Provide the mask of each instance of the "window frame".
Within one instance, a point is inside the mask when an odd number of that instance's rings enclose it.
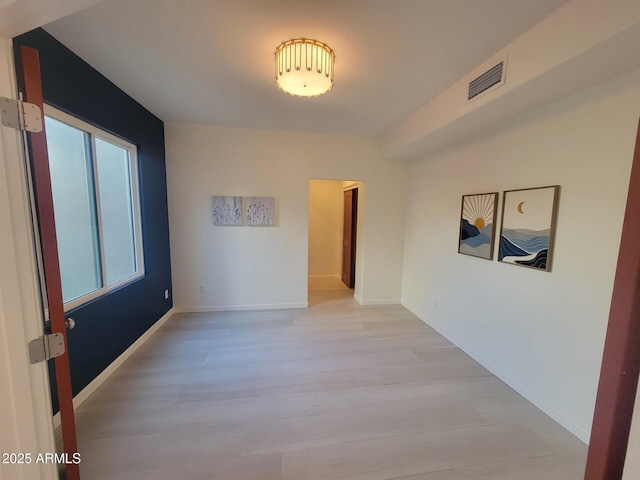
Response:
[[[58,121],[90,134],[92,174],[94,202],[96,210],[96,214],[100,259],[102,286],[85,294],[70,300],[64,303],[64,310],[67,312],[131,283],[145,276],[145,270],[140,189],[139,162],[136,145],[50,105],[44,103],[44,115]],[[96,138],[119,147],[127,151],[129,159],[131,205],[132,209],[136,272],[120,278],[110,284],[107,281],[106,255],[104,245],[104,234],[100,194],[100,185],[98,174]]]

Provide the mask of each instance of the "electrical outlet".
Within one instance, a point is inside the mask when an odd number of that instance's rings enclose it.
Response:
[[[206,293],[206,289],[205,286],[201,285],[200,286],[200,293],[202,294]]]
[[[165,300],[169,298],[169,291],[170,290],[166,289],[165,288],[164,295]]]

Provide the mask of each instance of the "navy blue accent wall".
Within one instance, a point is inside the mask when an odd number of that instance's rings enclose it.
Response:
[[[44,100],[48,104],[134,143],[138,149],[145,270],[145,276],[138,280],[74,310],[67,315],[76,320],[76,327],[68,335],[73,393],[77,394],[167,312],[172,306],[172,298],[164,300],[164,289],[171,289],[170,255],[163,122],[148,111],[44,30],[36,29],[13,39],[17,69],[21,73],[19,48],[22,44],[39,50]],[[58,411],[55,385],[52,381],[52,396],[54,400],[54,411]],[[22,90],[22,79],[18,77],[18,86]],[[53,375],[53,365],[50,361],[50,370]]]

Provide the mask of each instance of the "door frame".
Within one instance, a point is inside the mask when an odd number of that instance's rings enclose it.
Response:
[[[635,398],[638,388],[640,365],[640,265],[640,251],[636,248],[640,241],[640,217],[636,208],[640,202],[640,121],[637,130],[623,225],[602,362],[585,474],[585,480],[613,480],[620,479],[623,473],[633,415]]]
[[[327,181],[340,182],[343,184],[342,191],[357,188],[358,192],[357,206],[358,212],[358,216],[356,224],[356,259],[355,286],[353,298],[358,304],[362,305],[364,296],[364,280],[363,269],[365,262],[364,254],[365,226],[366,181],[349,179],[312,177],[307,180],[307,208],[306,223],[307,249],[305,277],[305,284],[307,295],[307,304],[308,306],[309,252],[309,210],[310,186],[312,181]]]
[[[69,345],[67,339],[67,326],[64,308],[58,246],[48,150],[44,120],[44,103],[39,54],[37,49],[22,45],[20,49],[20,56],[17,73],[22,82],[22,91],[25,101],[37,106],[42,114],[43,123],[41,132],[24,134],[25,143],[29,153],[25,159],[30,163],[29,180],[33,193],[34,203],[32,216],[37,218],[37,225],[32,226],[39,239],[38,251],[41,255],[43,277],[45,286],[42,293],[46,300],[46,305],[51,334],[62,335],[65,352],[54,359],[57,396],[60,413],[63,453],[74,460],[65,462],[66,479],[75,480],[80,478],[79,467],[75,460],[78,451],[69,356]]]
[[[5,407],[5,412],[13,421],[0,437],[4,450],[16,453],[52,453],[56,451],[53,429],[48,368],[46,362],[31,366],[27,354],[27,343],[43,334],[43,321],[39,296],[39,283],[30,213],[30,206],[21,134],[11,129],[0,126],[0,195],[2,199],[0,210],[0,221],[3,233],[1,238],[3,267],[0,271],[0,331],[4,331],[4,341],[0,341],[0,348],[8,359],[7,368],[0,368],[0,384],[13,386],[5,391],[2,403]],[[12,41],[5,37],[0,37],[0,95],[11,98],[17,98]],[[57,465],[41,463],[37,464],[13,466],[3,465],[3,472],[12,478],[21,479],[53,480],[58,479]]]
[[[358,184],[343,188],[343,217],[342,252],[342,281],[348,288],[355,288],[356,280],[356,269],[357,263],[356,259],[357,253],[357,241],[358,237],[357,233],[358,227]],[[346,196],[347,192],[351,192],[351,234],[349,239],[350,247],[350,260],[349,264],[350,274],[350,280],[349,284],[346,283],[344,278],[345,266],[345,241],[346,215],[347,211],[346,206]]]

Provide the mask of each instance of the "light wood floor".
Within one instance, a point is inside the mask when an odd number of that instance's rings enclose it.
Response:
[[[582,479],[587,447],[401,306],[361,307],[351,297],[353,292],[344,287],[320,283],[311,290],[309,309],[176,315],[77,410],[82,479],[117,480],[341,480],[469,480],[474,479],[563,480]]]

